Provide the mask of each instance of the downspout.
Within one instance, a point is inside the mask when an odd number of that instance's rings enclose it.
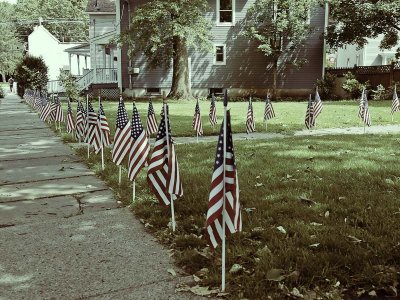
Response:
[[[325,14],[324,23],[324,29],[323,48],[323,55],[322,74],[322,78],[324,78],[325,74],[326,63],[327,55],[327,47],[326,38],[325,36],[327,32],[327,30],[329,19],[329,5],[327,1],[326,1],[324,5]]]

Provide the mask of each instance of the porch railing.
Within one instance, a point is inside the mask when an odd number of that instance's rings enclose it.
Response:
[[[117,83],[118,81],[118,73],[116,68],[97,68],[96,70],[95,83]]]
[[[47,84],[47,91],[50,93],[60,93],[65,92],[65,89],[62,84],[60,80],[49,80]]]
[[[78,86],[80,90],[81,91],[87,88],[93,83],[94,79],[94,72],[95,71],[91,70],[86,73],[86,74],[81,77],[76,81]]]

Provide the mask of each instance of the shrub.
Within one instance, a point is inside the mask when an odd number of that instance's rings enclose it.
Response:
[[[372,99],[375,100],[386,100],[387,98],[387,93],[385,87],[383,85],[379,84],[376,90],[372,90]]]
[[[334,95],[335,82],[337,78],[337,76],[333,74],[327,73],[326,73],[323,79],[321,79],[317,80],[317,84],[316,85],[318,88],[319,93],[323,100],[324,99],[332,99],[336,98],[335,93]]]
[[[78,85],[74,76],[73,76],[68,72],[60,72],[60,74],[58,78],[58,80],[60,80],[62,85],[65,89],[66,96],[71,99],[77,99],[79,95],[78,86]]]
[[[5,96],[5,94],[3,89],[0,85],[0,98],[4,98]]]
[[[367,89],[370,85],[368,81],[363,84],[358,81],[353,73],[349,72],[345,74],[345,79],[346,79],[342,86],[343,89],[348,93],[349,93],[352,99],[359,98],[361,95],[361,93],[364,88]]]
[[[26,55],[21,62],[17,65],[15,73],[16,73],[15,78],[18,83],[18,95],[22,97],[24,93],[27,88],[35,90],[45,90],[47,86],[48,78],[48,68],[45,63],[42,57],[37,57],[29,55]]]

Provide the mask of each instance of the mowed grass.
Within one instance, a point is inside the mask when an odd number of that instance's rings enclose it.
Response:
[[[357,117],[358,113],[358,101],[349,101],[323,101],[323,113],[317,118],[317,128],[341,128],[355,126],[360,126],[360,119]],[[304,120],[307,106],[307,102],[275,102],[273,106],[277,117],[268,121],[268,132],[279,133],[291,133],[295,131],[305,129]],[[195,101],[169,101],[170,113],[172,132],[173,136],[195,136],[195,132],[192,127],[193,118],[195,106]],[[391,101],[369,101],[372,125],[400,124],[400,116],[395,115],[394,122],[392,122],[390,113]],[[246,131],[246,123],[248,102],[233,102],[228,104],[231,110],[232,126],[233,132],[241,133]],[[204,100],[199,102],[205,135],[214,135],[220,129],[213,130],[209,122],[209,115],[210,102]],[[113,135],[115,129],[115,124],[118,102],[103,101],[103,105]],[[256,130],[261,132],[265,131],[265,126],[263,122],[264,109],[265,105],[264,102],[253,102]],[[135,102],[139,112],[144,126],[146,126],[148,103],[145,101]],[[161,100],[153,100],[154,109],[159,123],[162,106]],[[219,124],[221,124],[223,115],[223,104],[219,100],[216,105]],[[132,112],[132,102],[125,102],[129,117],[131,118]],[[96,112],[98,108],[97,102],[93,102],[93,106]],[[75,115],[76,109],[76,103],[73,103],[73,110]]]
[[[234,142],[240,189],[240,201],[243,211],[243,232],[227,237],[227,272],[236,263],[244,268],[235,274],[227,273],[227,284],[228,298],[266,299],[268,295],[276,299],[283,299],[295,288],[308,299],[354,297],[376,293],[380,297],[397,294],[400,266],[400,233],[399,229],[400,213],[400,135],[371,135],[310,137],[292,137],[276,140],[245,142]],[[171,209],[160,206],[148,187],[144,170],[136,180],[136,202],[131,204],[132,189],[124,168],[122,185],[118,187],[118,169],[110,161],[110,151],[106,151],[106,170],[101,170],[99,157],[92,153],[90,159],[86,160],[86,147],[76,150],[97,173],[104,180],[111,186],[121,201],[130,206],[149,230],[172,249],[176,263],[190,274],[197,274],[203,286],[220,287],[220,247],[213,253],[207,246],[204,229],[216,144],[177,145],[176,149],[183,181],[184,196],[175,202],[177,225],[177,231],[174,235],[168,227]],[[286,231],[278,230],[280,226]]]

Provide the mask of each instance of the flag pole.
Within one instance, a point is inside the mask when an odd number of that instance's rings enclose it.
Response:
[[[123,166],[119,165],[119,185],[121,185],[122,177],[122,167]]]
[[[170,150],[169,131],[169,125],[167,117],[167,105],[165,101],[163,104],[164,116],[164,120],[166,128],[167,149],[168,160],[170,160]],[[169,194],[170,196],[171,211],[172,227],[174,233],[176,228],[175,220],[174,201],[171,193]]]
[[[100,124],[98,124],[100,128],[100,137],[101,153],[102,169],[103,170],[105,169],[104,160],[104,153],[103,138],[103,134],[101,126],[101,121],[100,119]],[[100,96],[98,97],[99,101],[99,109],[100,111],[101,100]]]
[[[226,264],[226,240],[225,235],[226,237],[225,230],[226,232],[225,219],[225,213],[226,187],[225,183],[226,179],[226,149],[227,149],[226,145],[227,139],[226,135],[227,127],[227,101],[228,103],[227,96],[227,91],[225,91],[224,108],[223,135],[224,133],[223,140],[223,199],[222,222],[222,263],[221,270],[222,274],[221,279],[222,280],[221,285],[221,291],[224,292],[225,290],[225,286]]]
[[[197,130],[196,129],[197,133],[196,135],[197,137],[197,144],[199,141],[199,134]]]
[[[88,137],[88,128],[89,130],[88,125],[88,104],[89,98],[87,93],[86,98],[86,125],[85,123],[86,127],[86,137]],[[87,156],[88,160],[90,156],[90,149],[89,138],[87,138]]]

